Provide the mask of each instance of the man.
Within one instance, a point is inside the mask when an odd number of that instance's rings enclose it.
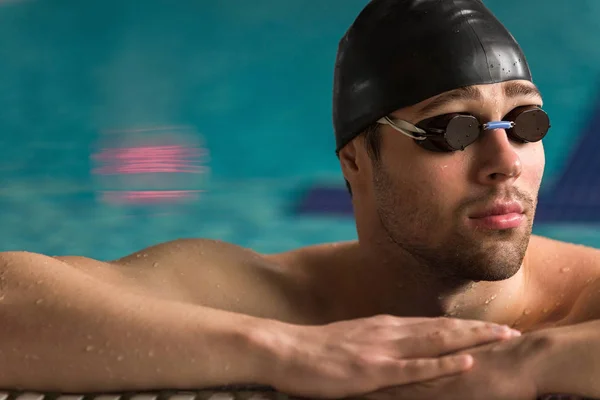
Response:
[[[372,0],[340,42],[335,78],[334,117],[339,159],[353,199],[358,236],[357,242],[319,245],[275,255],[262,255],[229,244],[207,240],[182,240],[161,244],[107,264],[81,257],[50,257],[28,253],[5,253],[0,256],[1,324],[0,333],[0,386],[52,391],[142,390],[252,383],[307,397],[529,399],[549,393],[563,393],[600,398],[600,291],[600,251],[530,235],[544,164],[542,141],[550,126],[525,58],[515,40],[479,0]],[[504,331],[496,324],[512,326],[524,333]]]

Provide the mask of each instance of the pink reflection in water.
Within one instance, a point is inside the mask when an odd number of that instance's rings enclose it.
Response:
[[[199,187],[210,170],[208,166],[208,149],[202,146],[200,135],[186,127],[159,127],[145,129],[125,130],[105,132],[97,151],[91,157],[95,164],[92,173],[101,187],[98,191],[100,200],[112,204],[157,204],[196,200],[204,190]]]
[[[103,149],[92,158],[108,164],[94,169],[92,173],[104,175],[117,174],[164,173],[203,173],[207,172],[207,167],[194,165],[194,163],[201,162],[202,158],[206,156],[208,152],[204,149],[188,149],[181,146],[172,145],[174,146],[145,146],[117,149]]]
[[[204,192],[200,190],[176,191],[166,190],[164,191],[107,191],[101,192],[103,201],[115,204],[150,204],[170,202],[179,202],[183,200],[197,200],[199,197],[199,193]]]

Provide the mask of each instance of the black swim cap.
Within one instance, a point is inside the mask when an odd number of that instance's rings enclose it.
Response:
[[[444,92],[466,86],[495,83],[512,80],[533,80],[524,55],[518,43],[502,24],[480,0],[372,0],[359,15],[340,42],[335,66],[333,108],[333,118],[336,137],[336,152],[376,121],[398,109],[413,105]]]

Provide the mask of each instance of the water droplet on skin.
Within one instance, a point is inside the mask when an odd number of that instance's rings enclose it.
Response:
[[[523,314],[525,315],[529,315],[531,311],[529,309],[525,309]]]
[[[492,296],[484,302],[486,303],[484,304],[488,304],[492,301],[496,299],[495,298],[498,296],[496,295],[494,295]]]
[[[151,265],[156,268],[157,267],[160,265],[156,262],[155,262]]]
[[[125,356],[119,355],[117,358],[118,361],[123,361],[124,357]]]
[[[43,303],[43,299],[40,299],[36,300],[35,304],[38,305]]]
[[[94,346],[90,345],[86,346],[85,350],[86,352],[90,352],[94,350]]]
[[[140,258],[141,256],[142,255],[138,253],[137,255],[136,253],[136,258]]]
[[[564,267],[560,269],[561,274],[562,273],[569,272],[570,270],[570,268],[566,267]]]
[[[143,255],[144,258],[148,257],[148,256],[145,252]]]
[[[593,279],[591,278],[590,278],[586,280],[585,284],[587,284],[591,283]]]
[[[544,308],[543,311],[543,313],[548,313],[549,309],[548,308]]]
[[[149,351],[148,356],[150,357],[154,357],[154,352],[153,351]]]

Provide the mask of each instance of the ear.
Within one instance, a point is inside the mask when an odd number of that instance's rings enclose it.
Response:
[[[355,138],[339,151],[339,157],[343,174],[345,178],[350,184],[353,187],[358,186],[360,181],[364,179],[363,175],[368,174],[368,170],[370,165],[369,159],[365,148],[361,144],[359,138]]]
[[[344,176],[347,180],[351,181],[352,176],[356,174],[359,168],[358,165],[357,155],[356,140],[352,140],[345,146],[339,151],[339,157],[342,170]]]

